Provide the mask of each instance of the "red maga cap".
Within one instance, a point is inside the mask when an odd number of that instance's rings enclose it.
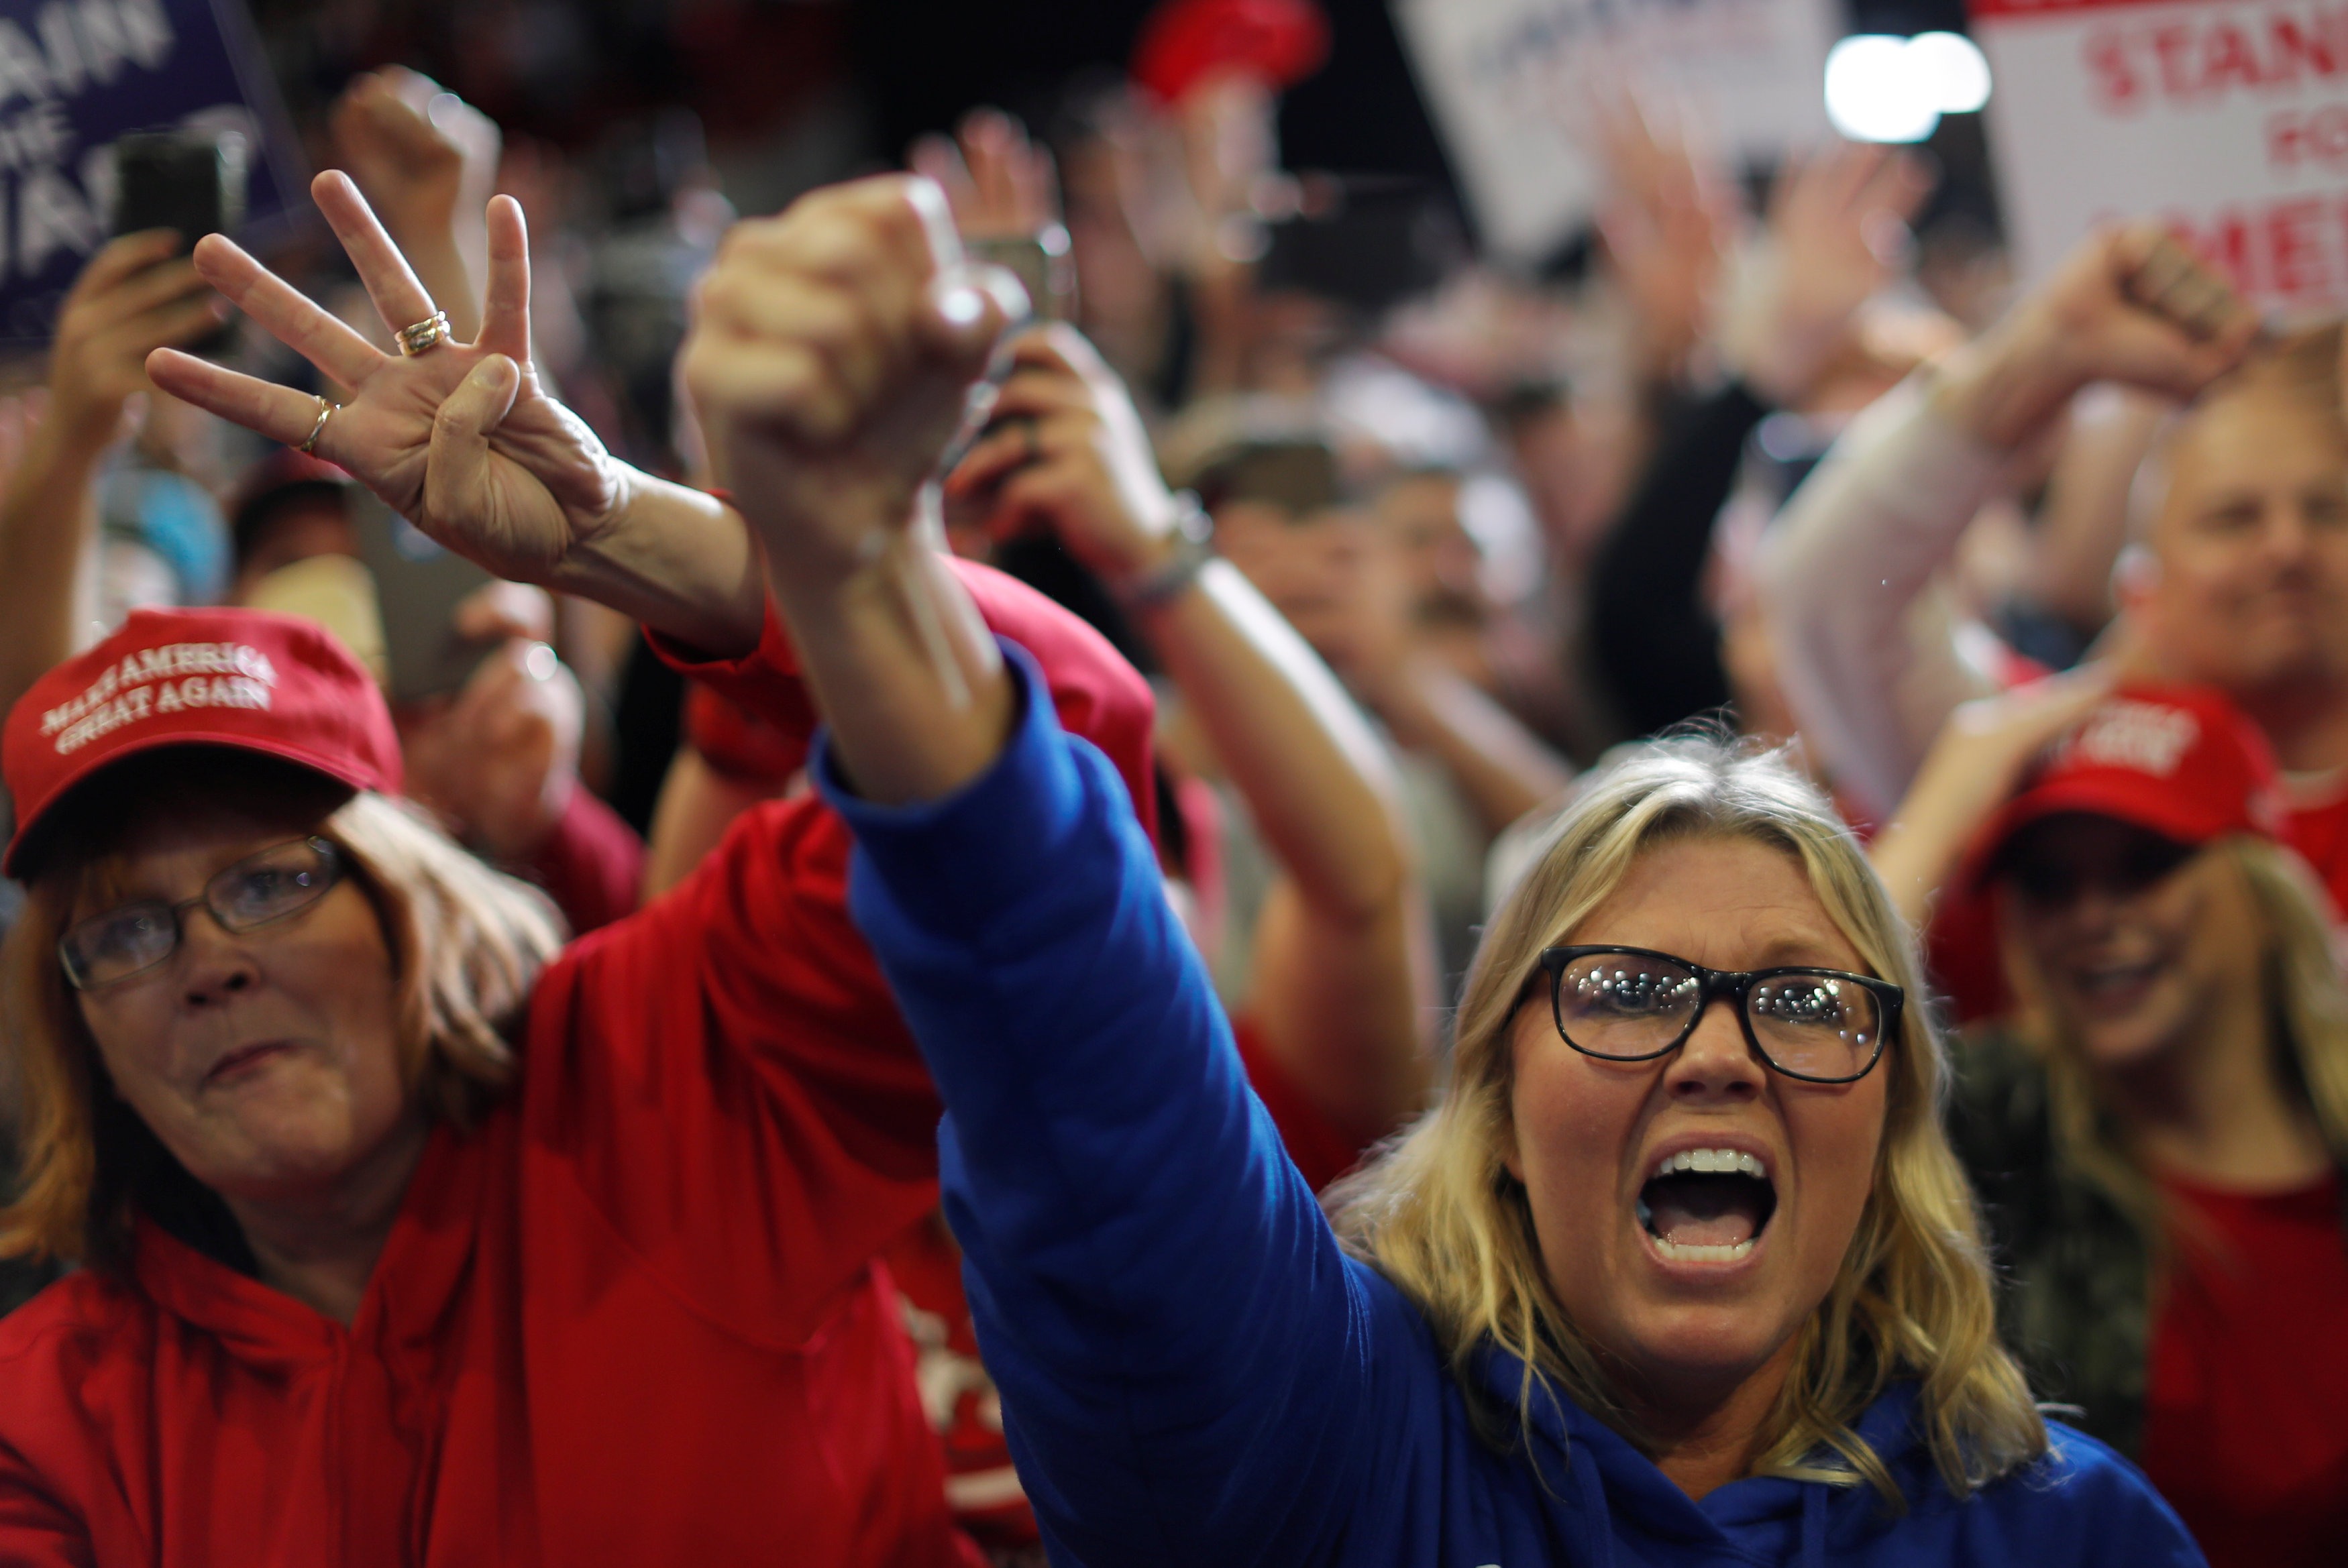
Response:
[[[2147,829],[2182,845],[2198,845],[2239,831],[2282,839],[2288,816],[2274,760],[2263,734],[2222,695],[2206,687],[2145,687],[2124,688],[2101,703],[2060,740],[1977,839],[1972,856],[1973,881],[1986,876],[1999,852],[2024,827],[2055,814],[2082,813],[2112,817]]]
[[[0,770],[15,805],[18,825],[0,869],[21,876],[28,845],[57,802],[89,775],[122,757],[162,746],[200,743],[241,749],[302,764],[355,788],[396,794],[402,775],[401,755],[388,709],[372,677],[327,631],[304,619],[250,609],[134,610],[120,630],[98,645],[50,670],[14,705],[0,740]]]
[[[1328,20],[1314,0],[1166,0],[1146,19],[1131,66],[1132,77],[1165,103],[1179,103],[1193,87],[1224,71],[1241,71],[1258,77],[1275,90],[1283,90],[1314,73],[1327,58],[1330,46]]]

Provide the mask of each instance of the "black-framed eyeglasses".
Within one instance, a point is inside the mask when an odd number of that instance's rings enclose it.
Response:
[[[176,904],[149,899],[127,904],[75,924],[59,938],[58,952],[65,974],[72,986],[86,992],[112,985],[161,964],[181,945],[184,912],[202,904],[223,929],[241,934],[290,917],[319,900],[341,877],[344,861],[335,844],[314,835],[263,849],[226,867],[208,880],[201,895]]]
[[[1899,1025],[1905,999],[1901,987],[1877,979],[1823,968],[1785,967],[1742,972],[1718,971],[1660,951],[1621,947],[1571,946],[1543,949],[1540,960],[1550,979],[1553,1020],[1564,1042],[1583,1054],[1610,1061],[1640,1061],[1661,1057],[1684,1045],[1715,997],[1733,999],[1748,1045],[1769,1068],[1790,1078],[1818,1083],[1854,1082],[1871,1071]]]

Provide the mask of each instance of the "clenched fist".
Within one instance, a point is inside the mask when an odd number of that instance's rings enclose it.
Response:
[[[1002,332],[1025,307],[1016,282],[1002,271],[964,265],[942,191],[924,179],[889,175],[811,192],[776,219],[743,222],[729,234],[703,285],[683,361],[685,382],[709,438],[713,465],[764,544],[770,579],[779,588],[841,583],[872,568],[914,519],[921,490],[935,477],[944,447],[970,413],[969,398]]]
[[[2143,222],[2102,228],[2077,245],[2060,267],[1952,363],[1935,394],[1944,416],[1994,447],[2011,448],[2029,439],[2083,386],[2103,380],[2176,398],[2188,398],[2240,363],[2261,332],[2260,315],[2220,278],[2182,250],[2156,225]]]

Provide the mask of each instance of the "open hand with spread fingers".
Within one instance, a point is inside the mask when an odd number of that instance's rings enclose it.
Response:
[[[965,117],[953,138],[933,134],[920,138],[908,153],[911,169],[935,181],[946,194],[960,234],[972,241],[1036,236],[1059,222],[1060,202],[1056,170],[1050,152],[1032,140],[1019,121],[999,110],[982,108]]]
[[[500,196],[489,204],[489,272],[480,336],[470,343],[453,341],[441,313],[349,178],[330,170],[314,181],[313,193],[401,349],[387,355],[220,234],[199,242],[193,259],[204,280],[350,395],[341,405],[164,348],[149,358],[149,374],[162,389],[232,421],[342,466],[429,536],[503,578],[542,582],[624,512],[635,473],[613,458],[582,420],[545,394],[530,364],[528,237],[520,204]]]
[[[1894,258],[1906,237],[1906,226],[1933,186],[1933,177],[1914,156],[1877,144],[1838,144],[1789,160],[1779,175],[1764,233],[1741,256],[1719,327],[1723,357],[1748,385],[1775,405],[1790,405],[1801,400],[1848,340],[1859,308],[1896,275]]]
[[[1734,180],[1716,160],[1692,145],[1684,127],[1628,88],[1601,87],[1591,95],[1596,144],[1608,188],[1595,220],[1614,274],[1638,323],[1648,374],[1670,378],[1704,332],[1724,260],[1744,217]]]

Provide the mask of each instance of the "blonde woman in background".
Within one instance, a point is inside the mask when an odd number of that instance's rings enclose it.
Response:
[[[2289,812],[2264,736],[2213,689],[2127,686],[2092,671],[1960,711],[1875,854],[1894,895],[1920,916],[1933,892],[1990,888],[2013,1009],[1961,1049],[1952,1132],[1981,1193],[2010,1283],[2004,1303],[2008,1336],[2044,1393],[2075,1406],[2079,1424],[2139,1460],[2220,1567],[2301,1568],[2336,1562],[2348,1512],[2348,1262],[2340,1170],[2348,1159],[2348,1001],[2333,954],[2329,904],[2302,858],[2283,844]]]

